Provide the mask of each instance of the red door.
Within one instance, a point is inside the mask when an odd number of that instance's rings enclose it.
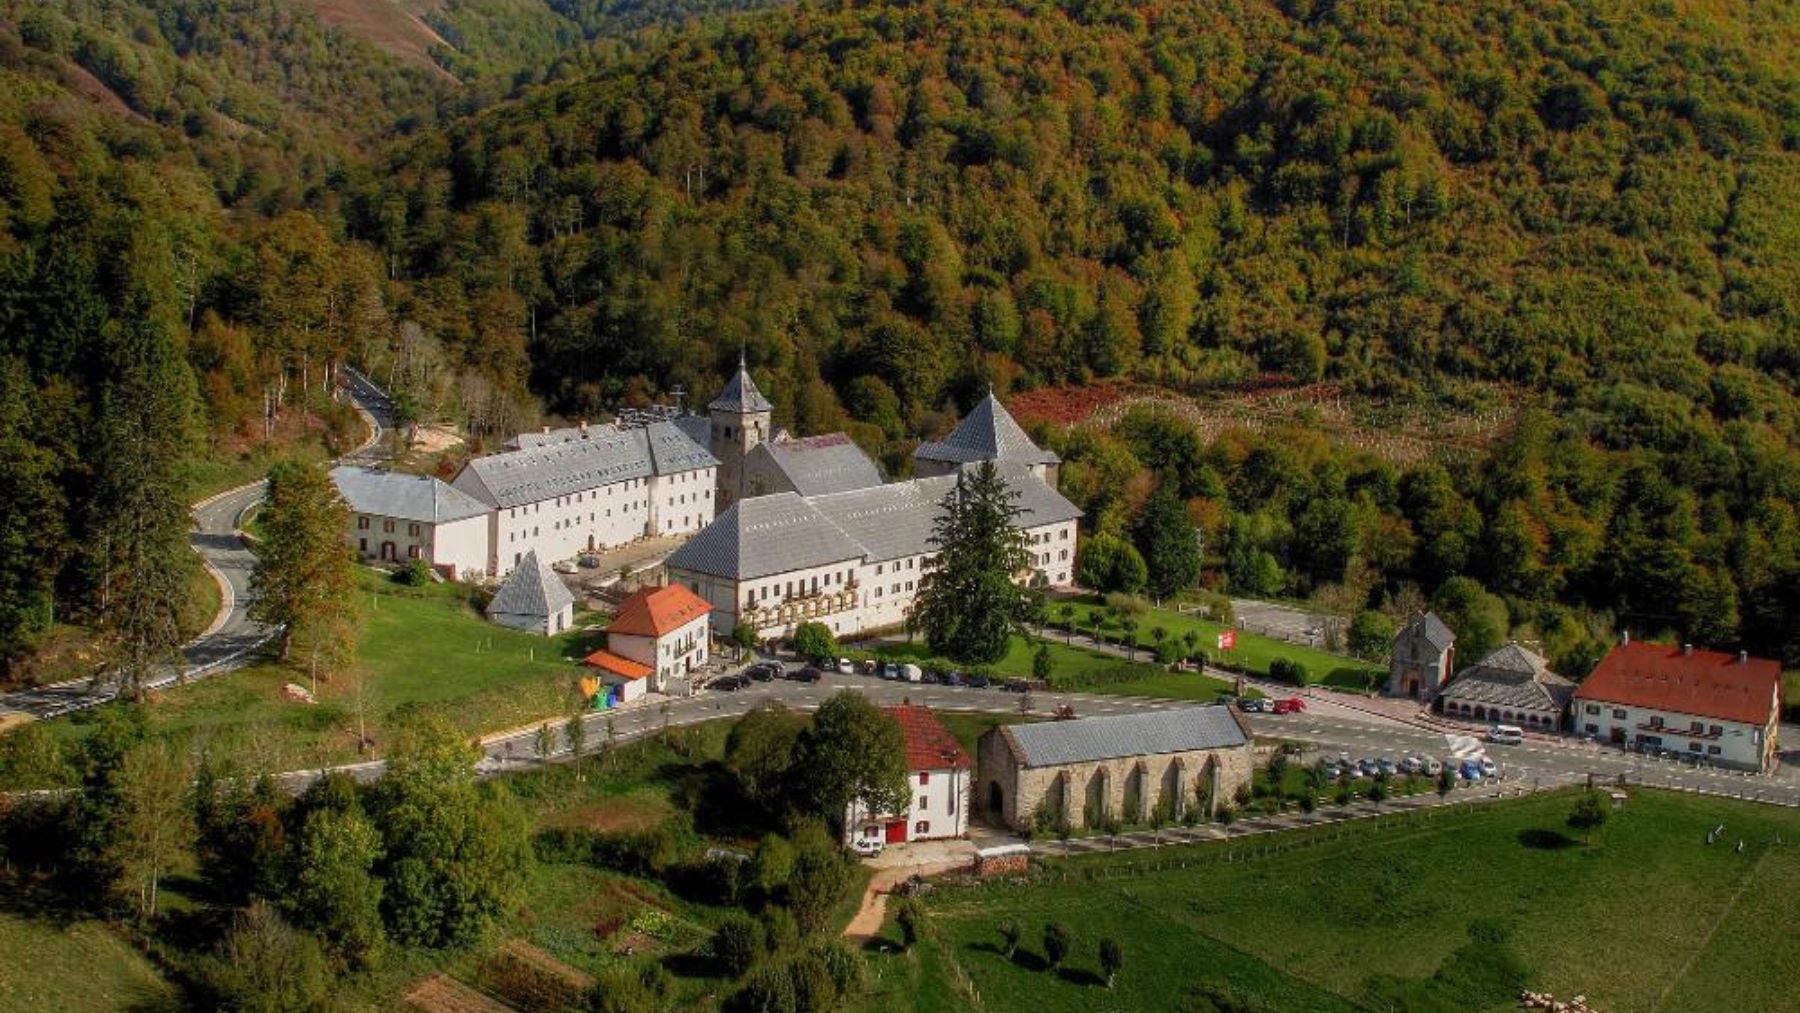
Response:
[[[885,837],[885,843],[903,843],[907,841],[906,830],[906,824],[904,820],[895,820],[886,824]]]

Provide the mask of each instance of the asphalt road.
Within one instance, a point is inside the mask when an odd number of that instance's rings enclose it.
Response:
[[[249,584],[254,558],[238,529],[245,513],[263,498],[266,482],[259,481],[208,498],[195,505],[191,545],[221,582],[221,610],[211,627],[182,648],[182,663],[160,666],[146,686],[155,689],[233,669],[273,635],[273,631],[248,617]],[[38,718],[48,718],[104,703],[117,695],[116,686],[83,678],[0,695],[0,712],[22,712]],[[393,418],[388,395],[365,377],[346,366],[340,368],[342,384],[371,427],[370,436],[360,447],[339,459],[343,462],[371,462],[383,456],[382,439]]]

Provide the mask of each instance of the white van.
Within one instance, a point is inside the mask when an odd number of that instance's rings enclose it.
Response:
[[[1486,737],[1487,741],[1498,744],[1518,745],[1523,743],[1524,739],[1523,730],[1517,726],[1496,724],[1490,730]]]
[[[908,663],[901,666],[901,676],[904,681],[914,683],[922,682],[923,678],[923,671],[921,667],[915,664]]]

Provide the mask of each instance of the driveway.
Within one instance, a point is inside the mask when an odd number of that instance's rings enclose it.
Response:
[[[879,933],[886,917],[887,900],[895,887],[915,875],[926,876],[967,868],[973,864],[977,845],[971,840],[948,839],[887,846],[880,855],[864,860],[863,864],[874,869],[874,874],[865,891],[857,913],[846,927],[843,934],[857,943],[865,942]]]

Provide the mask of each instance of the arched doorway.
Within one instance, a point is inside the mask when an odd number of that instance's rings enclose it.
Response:
[[[395,543],[390,541],[385,541],[381,543],[380,554],[380,558],[385,561],[392,561],[397,560],[397,553]]]
[[[987,810],[990,817],[997,819],[1003,818],[1004,804],[1004,792],[1001,785],[996,781],[989,783],[987,798]]]
[[[1111,788],[1110,772],[1104,767],[1100,767],[1090,777],[1087,785],[1084,811],[1085,825],[1091,827],[1102,825],[1110,821],[1112,815],[1110,802]]]

